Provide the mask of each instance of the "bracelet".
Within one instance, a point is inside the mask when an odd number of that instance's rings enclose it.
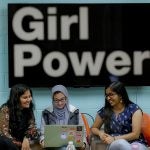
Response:
[[[40,144],[41,144],[45,141],[44,140],[45,139],[40,140]]]

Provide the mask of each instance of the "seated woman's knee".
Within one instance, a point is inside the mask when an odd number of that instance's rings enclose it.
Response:
[[[117,144],[121,146],[128,143],[126,140],[122,139],[117,139],[119,140],[116,140],[112,143]]]
[[[115,150],[116,147],[118,150],[119,147],[123,149],[129,147],[130,147],[130,145],[126,140],[122,139],[117,139],[119,140],[116,140],[110,144],[109,150],[110,149]]]

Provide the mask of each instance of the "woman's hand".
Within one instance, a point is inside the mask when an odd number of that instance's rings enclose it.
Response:
[[[44,147],[44,140],[40,141],[40,144],[43,149]]]
[[[106,137],[110,136],[104,132],[100,132],[99,135],[100,138],[103,142],[106,138]]]
[[[81,146],[80,150],[85,150],[86,146],[86,143],[83,143],[82,148]]]
[[[22,145],[22,146],[21,150],[31,150],[30,145],[29,139],[25,137],[23,140]]]
[[[106,133],[104,140],[103,138],[103,142],[107,144],[111,144],[115,139],[114,137],[107,134]]]

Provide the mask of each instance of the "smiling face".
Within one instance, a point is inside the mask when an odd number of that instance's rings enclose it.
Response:
[[[66,104],[66,98],[64,94],[60,92],[55,94],[54,94],[53,98],[53,102],[55,106],[56,107],[61,109],[62,107],[63,109]]]
[[[120,96],[110,88],[107,88],[106,91],[106,96],[105,94],[106,98],[106,99],[112,107],[114,107],[121,103],[122,99],[121,100],[121,96]]]
[[[20,96],[20,104],[21,108],[29,108],[30,106],[30,104],[32,100],[32,96],[30,92],[30,90],[26,90],[28,91],[25,91],[23,95]]]

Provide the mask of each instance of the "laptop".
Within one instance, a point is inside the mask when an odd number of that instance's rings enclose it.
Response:
[[[84,126],[80,125],[45,125],[44,132],[45,137],[44,140],[44,146],[45,148],[54,147],[61,147],[66,146],[68,145],[68,141],[73,141],[73,143],[75,146],[76,147],[82,147],[83,143],[84,130]]]

